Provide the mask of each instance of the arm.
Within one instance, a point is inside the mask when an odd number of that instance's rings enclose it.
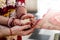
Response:
[[[22,35],[27,35],[33,32],[34,28],[31,29],[26,31],[23,31],[24,29],[30,28],[30,25],[24,25],[24,26],[15,26],[11,28],[11,31],[10,31],[10,28],[7,28],[6,26],[2,26],[0,25],[0,38],[5,36],[10,36],[12,34],[12,35],[20,35],[21,37]],[[12,33],[11,33],[12,32]]]
[[[8,25],[8,22],[9,18],[2,16],[0,16],[0,24],[3,25]]]
[[[10,19],[11,18],[5,17],[0,15],[0,25],[5,25],[8,26],[8,23]],[[14,19],[12,23],[13,23],[14,26],[16,23],[15,22],[17,22],[17,24],[19,24],[19,25],[21,24],[19,19]],[[19,22],[19,23],[18,22]]]
[[[10,34],[10,29],[5,26],[0,25],[0,37],[7,36],[11,35]]]

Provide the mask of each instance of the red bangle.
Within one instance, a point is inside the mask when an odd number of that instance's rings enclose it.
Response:
[[[10,28],[10,35],[12,35],[12,30]]]
[[[16,17],[11,17],[8,21],[8,25],[10,28],[14,26],[13,23],[13,22],[15,18]]]

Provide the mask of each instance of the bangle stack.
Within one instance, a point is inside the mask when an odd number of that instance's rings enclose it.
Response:
[[[8,27],[10,27],[10,28],[14,26],[13,22],[15,19],[15,17],[11,17],[8,21]]]

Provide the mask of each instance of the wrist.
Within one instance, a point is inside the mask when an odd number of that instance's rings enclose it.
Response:
[[[10,29],[5,26],[0,25],[0,37],[7,36],[11,35],[10,34]]]
[[[11,28],[10,29],[10,34],[13,35],[17,35],[17,32],[15,27]]]
[[[19,25],[20,27],[22,25],[21,20],[17,19],[16,18],[13,22],[14,27],[15,26]]]
[[[11,28],[12,35],[19,35],[21,31],[20,26],[15,26]]]
[[[12,35],[10,33],[10,29],[9,28],[4,30],[6,31],[2,33],[4,34],[3,37],[4,35],[7,36]]]
[[[13,27],[14,26],[13,22],[15,19],[15,17],[11,17],[8,21],[8,25],[9,27]]]
[[[6,33],[8,36],[11,35],[10,30],[11,29],[7,29],[7,33]]]
[[[7,29],[7,32],[5,34],[5,35],[10,36],[11,35],[15,35],[14,32],[15,31],[11,29],[13,28],[11,28]]]

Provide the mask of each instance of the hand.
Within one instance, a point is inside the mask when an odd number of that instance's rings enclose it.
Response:
[[[14,26],[21,25],[21,20],[17,19],[16,18],[13,22],[13,24]]]
[[[18,14],[16,14],[19,19],[22,15],[23,15],[27,14],[27,11],[25,7],[19,6],[18,8],[17,6],[16,13]]]
[[[25,19],[34,18],[34,15],[29,13],[26,14],[21,17],[21,19]]]
[[[60,30],[60,11],[56,11],[56,10],[49,9],[49,10],[44,16],[42,19],[41,23],[40,24],[43,29],[56,30]]]
[[[36,22],[36,20],[35,20],[33,15],[31,14],[27,14],[25,15],[24,15],[20,18],[22,19],[15,19],[14,21],[14,25],[19,25],[20,27],[22,23],[22,25],[31,24],[31,22],[33,26],[34,22]]]
[[[12,35],[21,35],[19,36],[27,35],[33,32],[34,28],[32,28],[31,27],[30,25],[26,25],[24,26],[15,26],[11,28],[12,32]],[[32,29],[24,31],[24,29],[28,29],[26,28],[30,28]]]
[[[22,20],[27,19],[29,19],[31,24],[30,23],[31,26],[35,24],[36,21],[33,14],[28,13],[28,14],[23,15],[21,18]]]
[[[36,26],[34,27],[38,29],[41,28],[40,26],[42,19],[38,19],[38,21],[37,19],[34,26]]]

